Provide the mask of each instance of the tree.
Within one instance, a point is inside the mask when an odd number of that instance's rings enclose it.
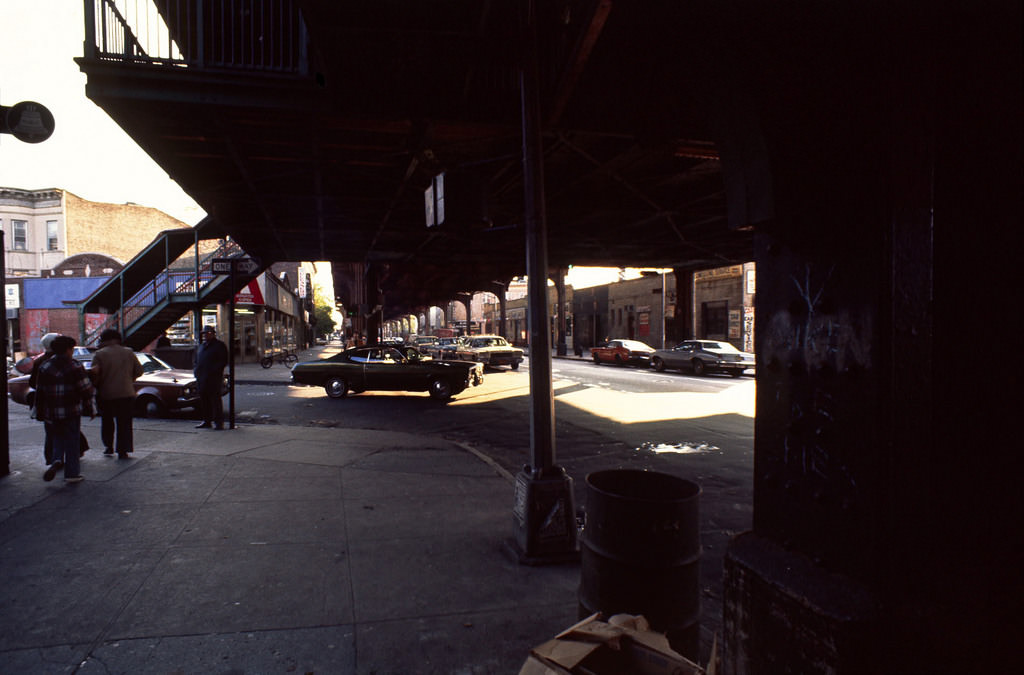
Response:
[[[319,298],[314,307],[315,327],[316,335],[325,336],[331,335],[334,331],[336,323],[332,317],[332,310],[330,306],[325,303],[320,302]]]

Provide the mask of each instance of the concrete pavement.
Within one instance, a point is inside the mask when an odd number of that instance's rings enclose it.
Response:
[[[515,673],[531,648],[576,621],[577,566],[531,567],[515,564],[500,549],[512,532],[512,486],[488,464],[456,444],[406,433],[259,425],[221,432],[197,429],[187,420],[137,420],[135,458],[121,461],[91,449],[83,459],[83,484],[42,481],[42,427],[16,407],[11,413],[11,475],[0,480],[0,673]],[[84,424],[87,436],[98,445],[98,420]]]

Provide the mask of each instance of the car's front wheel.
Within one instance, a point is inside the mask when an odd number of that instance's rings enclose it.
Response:
[[[336,399],[344,398],[347,394],[348,388],[347,384],[343,378],[337,377],[331,377],[323,384],[327,395],[331,398]]]
[[[511,364],[510,367],[512,371],[518,370],[520,363],[521,362],[516,361]]]
[[[652,365],[657,372],[663,372],[665,369],[665,365],[663,360],[659,358],[655,357],[652,361]]]
[[[452,394],[452,388],[449,382],[441,378],[436,378],[430,382],[429,389],[429,393],[432,398],[436,400],[448,400]]]
[[[598,355],[596,354],[592,354],[593,361],[595,365],[600,365],[600,359]]]
[[[153,396],[145,395],[137,399],[135,403],[135,412],[137,417],[150,419],[164,416],[164,405],[159,399]]]
[[[698,376],[703,376],[706,371],[706,367],[703,361],[699,359],[693,359],[692,364],[693,373]]]

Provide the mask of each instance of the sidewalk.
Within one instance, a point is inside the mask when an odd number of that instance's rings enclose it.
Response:
[[[83,460],[83,484],[42,481],[42,426],[13,410],[10,417],[11,475],[0,480],[0,662],[4,673],[515,673],[531,648],[577,620],[578,566],[528,567],[512,562],[501,550],[512,533],[512,484],[462,446],[421,435],[393,432],[256,425],[223,432],[197,430],[186,420],[136,420],[136,451],[131,461],[105,457],[93,447]],[[287,379],[286,367],[244,364],[237,376]],[[96,446],[99,420],[83,425]]]

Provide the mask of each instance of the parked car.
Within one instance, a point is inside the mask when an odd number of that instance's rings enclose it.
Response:
[[[143,368],[143,374],[134,382],[136,394],[134,405],[135,414],[140,417],[160,417],[173,410],[194,409],[198,407],[199,401],[195,380],[192,371],[173,368],[158,357],[142,352],[135,352],[136,356]],[[8,393],[11,400],[20,404],[31,406],[33,402],[35,391],[29,387],[30,374],[8,380]],[[91,366],[92,350],[77,352],[74,357],[87,369]],[[221,394],[227,394],[228,388],[226,376]]]
[[[505,338],[497,335],[478,335],[469,337],[457,345],[455,351],[455,359],[476,361],[490,367],[507,366],[516,371],[523,359],[523,350],[509,344]]]
[[[605,345],[592,348],[591,353],[594,364],[607,363],[613,363],[617,365],[631,364],[636,365],[648,365],[651,357],[655,350],[643,342],[626,339],[611,340]]]
[[[669,368],[690,371],[699,376],[715,372],[727,373],[733,377],[739,377],[744,371],[755,368],[755,354],[740,351],[729,342],[706,340],[686,340],[670,349],[656,350],[651,359],[651,365],[659,372]]]
[[[436,343],[429,343],[421,347],[422,352],[438,360],[449,359],[454,359],[459,338],[453,337],[443,337],[438,339]]]
[[[436,336],[418,336],[413,340],[412,344],[418,348],[421,348],[431,345],[439,343],[439,338]]]
[[[479,363],[437,360],[421,358],[415,348],[409,347],[402,350],[391,347],[355,347],[324,359],[297,363],[291,370],[292,384],[322,386],[330,398],[345,398],[349,392],[360,393],[370,390],[397,391],[428,391],[433,399],[446,400],[472,386],[483,383],[483,366]]]
[[[12,378],[22,374],[31,374],[34,363],[44,356],[45,352],[41,352],[30,357],[24,357],[13,364],[13,368],[8,368],[8,377]],[[92,357],[92,353],[97,350],[93,347],[88,347],[81,345],[76,345],[73,349],[73,358],[81,362],[90,362]],[[8,358],[9,365],[12,365]]]

